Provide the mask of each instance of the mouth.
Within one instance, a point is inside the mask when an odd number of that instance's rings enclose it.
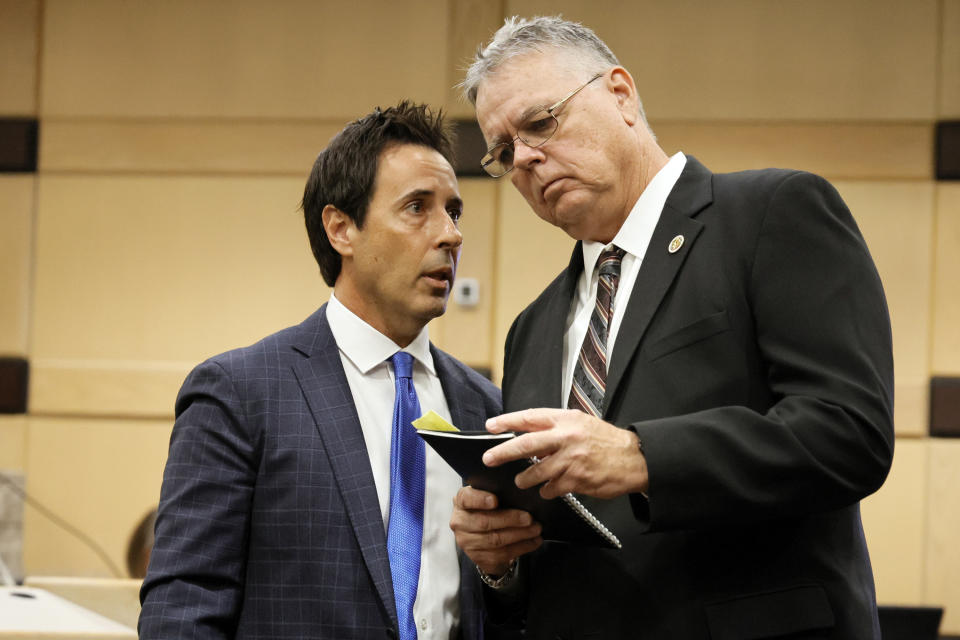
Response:
[[[445,266],[423,272],[421,276],[432,288],[448,290],[452,285],[454,274],[452,267]]]
[[[555,178],[545,183],[541,191],[542,198],[545,202],[549,196],[550,198],[566,178],[562,176],[561,177]]]

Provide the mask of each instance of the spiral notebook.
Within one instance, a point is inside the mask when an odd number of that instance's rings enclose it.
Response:
[[[496,467],[487,467],[482,461],[482,455],[488,449],[514,437],[514,433],[492,434],[486,431],[459,431],[444,421],[436,422],[439,416],[428,414],[414,423],[420,436],[463,478],[466,485],[496,494],[502,507],[521,509],[530,513],[542,526],[542,536],[544,540],[621,549],[621,544],[617,537],[571,493],[549,500],[540,496],[538,487],[519,489],[513,481],[516,475],[538,461],[534,459],[513,461]]]

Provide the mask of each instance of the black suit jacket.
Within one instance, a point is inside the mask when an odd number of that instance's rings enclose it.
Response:
[[[396,613],[383,521],[362,431],[337,348],[323,307],[301,324],[273,335],[249,347],[222,354],[196,367],[180,391],[156,525],[156,539],[141,596],[143,606],[139,624],[140,638],[294,638],[367,639],[396,637]],[[500,413],[500,393],[490,382],[431,345],[431,351],[454,423],[465,429],[482,429],[486,418]],[[463,639],[482,639],[482,609],[477,571],[461,553],[461,627]]]
[[[638,495],[607,501],[585,499],[589,507],[621,537],[622,552],[547,543],[526,563],[528,638],[773,638],[879,638],[873,580],[859,514],[859,500],[882,485],[891,464],[894,438],[892,422],[893,371],[888,313],[878,273],[849,210],[829,183],[811,174],[778,169],[714,175],[691,157],[667,200],[638,275],[612,354],[603,409],[605,420],[638,433],[649,464],[649,501]],[[505,411],[561,404],[562,332],[583,261],[579,243],[566,270],[517,318],[507,338],[503,387]],[[684,240],[680,251],[670,254],[667,245],[679,234]]]

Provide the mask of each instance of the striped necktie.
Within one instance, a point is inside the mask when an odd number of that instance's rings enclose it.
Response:
[[[413,614],[413,606],[416,598],[420,569],[423,528],[425,480],[425,452],[423,440],[417,436],[412,421],[420,417],[420,407],[412,379],[413,357],[408,353],[399,351],[390,358],[394,366],[396,390],[391,447],[390,511],[388,527],[387,544],[399,624],[399,640],[417,640],[417,630]]]
[[[598,260],[598,270],[599,274],[596,301],[575,367],[567,408],[580,410],[597,417],[601,417],[606,383],[607,367],[607,352],[606,347],[612,310],[612,304],[618,286],[623,249],[613,246],[602,253]]]

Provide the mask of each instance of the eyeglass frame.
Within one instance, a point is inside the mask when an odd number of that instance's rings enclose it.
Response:
[[[507,142],[501,142],[490,146],[480,161],[481,166],[491,177],[496,178],[502,177],[512,171],[515,165],[512,161],[510,168],[502,173],[495,175],[488,169],[488,165],[498,162],[491,152],[499,147],[515,148],[517,139],[530,148],[537,148],[542,146],[555,135],[560,125],[559,120],[554,112],[562,109],[568,101],[593,82],[607,73],[599,72],[583,84],[549,107],[542,109],[557,123],[552,132],[544,139],[536,144],[530,144],[520,136],[520,131],[531,122],[532,116],[523,122],[517,130],[517,135]],[[533,116],[537,115],[542,111],[536,111]]]

